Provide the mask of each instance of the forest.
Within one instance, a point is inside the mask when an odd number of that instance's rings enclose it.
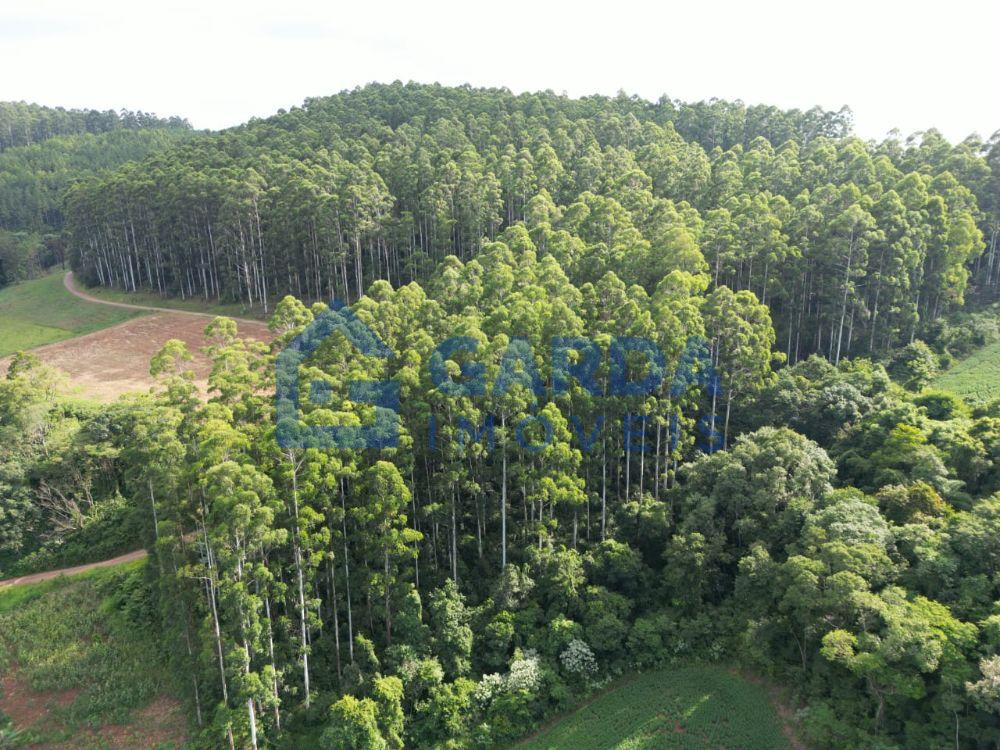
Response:
[[[69,111],[16,103],[0,102],[0,286],[29,278],[44,268],[63,262],[65,255],[63,238],[65,194],[71,185],[86,176],[113,170],[128,162],[140,160],[189,136],[193,132],[185,121],[178,118],[161,119],[145,113],[121,112]]]
[[[919,322],[933,320],[962,304],[971,273],[987,299],[1000,285],[998,173],[999,147],[970,139],[954,147],[932,130],[907,143],[868,144],[849,135],[847,113],[784,112],[717,102],[695,105],[627,98],[573,100],[549,94],[514,96],[503,91],[379,85],[305,103],[303,108],[190,142],[181,148],[79,184],[67,201],[75,269],[93,283],[129,289],[144,287],[179,296],[236,299],[266,310],[270,300],[290,293],[302,299],[355,301],[375,279],[401,285],[426,278],[447,255],[466,262],[504,229],[521,221],[530,232],[546,225],[551,236],[541,241],[575,284],[596,283],[609,272],[653,294],[657,282],[673,270],[708,275],[713,286],[753,292],[771,311],[779,348],[792,363],[816,352],[830,359],[882,350],[913,339]]]
[[[236,301],[269,316],[272,344],[240,339],[231,319],[217,318],[204,331],[212,366],[207,395],[198,391],[185,345],[171,340],[151,362],[156,389],[104,406],[62,396],[57,376],[29,353],[15,356],[0,387],[0,568],[95,559],[139,538],[152,550],[141,597],[189,712],[195,748],[508,748],[527,732],[627,674],[699,664],[739,665],[790,686],[802,737],[815,750],[987,749],[1000,746],[1000,401],[971,402],[931,384],[941,368],[1000,340],[1000,140],[950,143],[935,131],[873,143],[852,136],[850,112],[794,111],[735,103],[512,94],[505,90],[394,84],[352,90],[219,133],[190,133],[143,156],[71,179],[61,199],[62,238],[74,271],[90,284],[195,299]],[[296,429],[352,430],[389,421],[395,440],[347,445],[297,445],[281,438],[289,418]],[[288,389],[279,361],[326,324],[326,334],[294,368],[292,415],[274,395]],[[377,336],[386,351],[359,351],[350,325],[327,325],[332,312]],[[398,395],[391,409],[357,387],[358,381],[391,382]]]
[[[118,112],[107,111],[54,108],[21,102],[0,102],[0,152],[16,147],[36,145],[55,137],[90,134],[96,135],[123,130],[135,130],[153,128],[191,128],[185,119],[177,117],[161,118],[147,112],[122,110]]]

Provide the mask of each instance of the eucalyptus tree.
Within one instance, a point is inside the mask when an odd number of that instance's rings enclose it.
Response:
[[[710,432],[715,432],[718,395],[720,389],[725,400],[725,411],[723,435],[723,448],[728,446],[729,425],[733,402],[750,394],[768,383],[771,377],[772,349],[775,337],[767,308],[749,291],[733,292],[726,287],[718,287],[705,300],[703,311],[706,335],[711,344],[714,367],[718,374],[720,388],[713,389]]]

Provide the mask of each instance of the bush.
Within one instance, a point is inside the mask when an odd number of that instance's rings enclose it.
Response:
[[[969,408],[961,398],[953,393],[941,390],[925,390],[912,400],[916,405],[925,409],[929,418],[935,420],[944,421],[969,415]]]
[[[995,303],[987,308],[974,312],[961,312],[946,320],[941,319],[932,323],[924,334],[927,341],[939,355],[943,366],[950,366],[952,361],[964,358],[973,352],[1000,339],[1000,303]]]
[[[939,372],[939,363],[932,350],[922,341],[916,340],[899,351],[893,359],[889,369],[891,375],[904,387],[912,391],[919,391],[925,388]]]

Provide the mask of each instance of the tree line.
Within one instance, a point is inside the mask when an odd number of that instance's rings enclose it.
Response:
[[[180,128],[151,128],[139,130],[117,130],[106,133],[53,137],[39,144],[9,149],[0,153],[0,229],[13,232],[60,233],[65,226],[64,209],[65,193],[73,183],[90,174],[112,171],[127,162],[141,160],[150,154],[167,148],[190,135],[191,131]]]
[[[153,114],[140,111],[121,110],[117,112],[112,110],[103,111],[95,110],[55,108],[24,102],[0,102],[0,152],[13,147],[35,145],[54,137],[87,134],[101,134],[123,129],[132,130],[151,128],[191,128],[186,120],[178,117],[160,118]]]
[[[22,104],[0,103],[0,286],[23,280],[64,259],[64,209],[66,192],[73,183],[89,175],[112,171],[127,162],[141,160],[153,153],[167,148],[192,134],[190,126],[178,118],[161,119],[144,113],[69,111]]]
[[[882,352],[913,339],[923,326],[963,304],[968,291],[989,302],[1000,287],[999,147],[972,138],[953,146],[933,130],[913,139],[866,143],[849,135],[849,113],[789,112],[717,102],[687,105],[664,98],[655,103],[627,97],[572,100],[549,93],[515,96],[506,91],[393,84],[369,87],[306,103],[300,108],[192,142],[74,186],[66,202],[74,267],[88,283],[191,297],[227,298],[267,311],[285,293],[312,300],[357,300],[370,283],[383,278],[396,286],[423,280],[446,255],[467,261],[506,228],[522,222],[531,234],[551,234],[539,247],[556,255],[574,283],[596,282],[608,269],[650,293],[670,270],[709,274],[712,285],[751,291],[771,309],[779,348],[792,363],[816,352],[835,362],[845,355]]]

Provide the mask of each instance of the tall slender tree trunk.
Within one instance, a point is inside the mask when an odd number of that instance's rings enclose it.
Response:
[[[843,286],[842,307],[839,324],[839,329],[836,346],[836,355],[834,361],[835,364],[839,364],[844,328],[847,312],[847,303],[849,294],[850,280],[850,274],[853,260],[854,242],[854,230],[852,230],[849,247],[849,253],[846,266]]]
[[[298,500],[299,492],[297,478],[300,465],[296,463],[294,453],[289,450],[287,457],[291,465],[292,473],[293,527],[293,555],[296,571],[298,604],[300,616],[299,621],[301,645],[301,659],[303,671],[304,699],[306,710],[311,706],[308,633],[307,614],[304,592],[304,575],[299,524],[299,504]]]
[[[333,622],[335,645],[335,659],[338,681],[342,679],[341,648],[339,622],[339,606],[337,598],[337,593],[333,560],[331,559],[327,570],[331,593],[331,599]]]
[[[501,426],[504,437],[504,442],[502,446],[502,466],[501,497],[500,501],[501,511],[501,559],[502,569],[505,569],[507,565],[507,488],[508,466],[505,425],[505,414],[501,414]]]
[[[601,505],[601,542],[606,540],[607,502],[607,439],[602,424],[602,482]]]
[[[281,724],[280,703],[277,674],[277,668],[275,658],[272,617],[269,600],[269,595],[265,594],[264,599],[266,620],[267,624],[268,652],[272,670],[272,693],[274,701],[274,708],[275,726],[280,732]]]
[[[343,477],[340,482],[342,514],[342,533],[344,553],[345,594],[348,624],[348,637],[349,655],[351,664],[355,663],[352,605],[351,599],[349,553],[348,549],[346,519],[347,515],[346,508],[346,494]]]

